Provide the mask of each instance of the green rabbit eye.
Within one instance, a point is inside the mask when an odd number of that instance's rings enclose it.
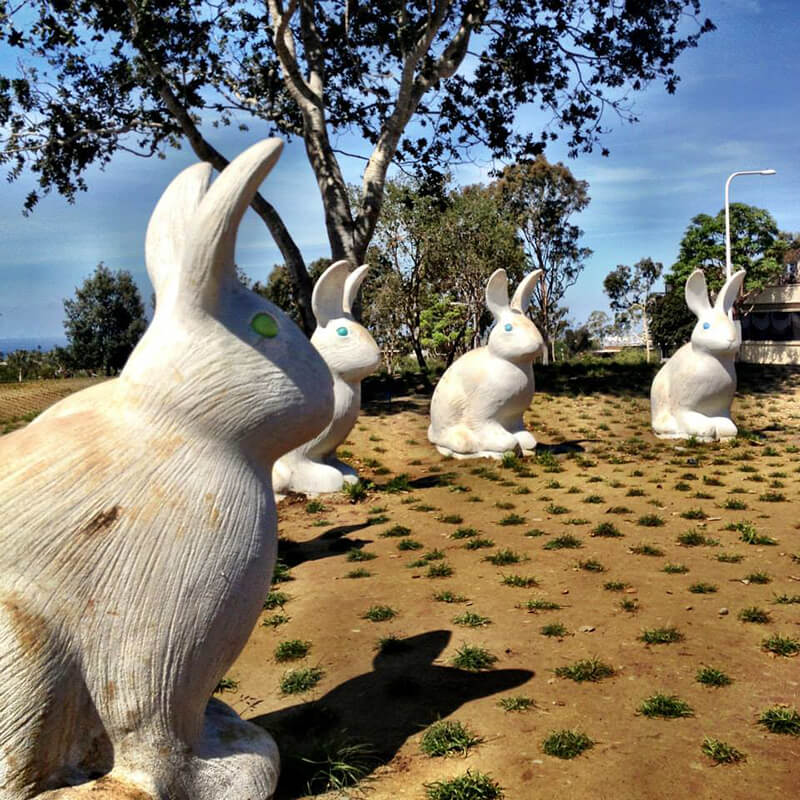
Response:
[[[338,330],[336,331],[339,336],[343,336],[343,337],[348,335],[348,328],[343,326],[336,329]]]
[[[274,338],[278,333],[278,326],[274,318],[270,315],[266,313],[259,313],[255,315],[250,324],[252,329],[259,335],[266,338]]]

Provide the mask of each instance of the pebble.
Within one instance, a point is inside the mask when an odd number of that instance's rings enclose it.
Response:
[[[591,632],[595,631],[595,626],[585,625],[579,628],[580,632]]]
[[[689,611],[693,610],[693,606],[691,605],[689,605],[685,607],[685,610]]]
[[[720,616],[724,616],[729,614],[729,609],[725,607],[719,609],[718,613]]]

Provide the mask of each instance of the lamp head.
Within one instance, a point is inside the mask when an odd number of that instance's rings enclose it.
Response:
[[[776,170],[772,169],[764,169],[766,170],[761,170],[760,169],[759,174],[764,175],[772,175],[776,174]]]

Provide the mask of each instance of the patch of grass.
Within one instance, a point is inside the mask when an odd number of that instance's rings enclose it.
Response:
[[[800,604],[800,594],[790,595],[785,593],[780,595],[775,595],[773,602],[775,604]]]
[[[590,559],[586,560],[578,560],[578,568],[585,571],[596,573],[600,573],[605,572],[606,568],[600,562],[595,559]]]
[[[442,757],[458,753],[465,755],[471,747],[480,743],[482,739],[476,736],[461,722],[446,720],[438,720],[429,727],[422,736],[420,742],[420,748],[424,754],[430,757]]]
[[[675,695],[668,695],[661,693],[656,693],[642,701],[637,710],[641,714],[649,718],[667,718],[665,719],[691,717],[694,713],[690,705]]]
[[[424,784],[427,800],[500,800],[505,796],[501,787],[489,774],[467,770],[465,774],[457,777],[444,780],[439,780]]]
[[[509,575],[504,575],[500,581],[504,585],[521,588],[530,588],[537,587],[539,584],[538,580],[532,576],[524,576],[516,574]]]
[[[759,495],[759,500],[765,502],[786,502],[786,497],[783,493],[774,491],[769,491]]]
[[[626,494],[627,497],[640,497],[647,496],[643,489],[637,488],[630,488]]]
[[[585,733],[575,730],[563,729],[557,731],[553,731],[542,741],[542,749],[545,754],[563,759],[573,759],[595,744]]]
[[[349,562],[360,562],[372,560],[378,557],[375,553],[357,548],[353,548],[347,551],[346,560]]]
[[[214,690],[214,693],[221,693],[227,691],[236,691],[239,685],[239,681],[229,677],[223,677],[218,683]]]
[[[484,648],[477,646],[470,645],[465,643],[461,647],[457,649],[455,655],[451,661],[451,666],[473,672],[489,669],[497,661],[497,657]]]
[[[498,706],[507,712],[516,712],[520,713],[528,711],[535,706],[535,701],[531,698],[521,695],[509,696],[511,697],[501,698],[498,702]]]
[[[367,486],[361,481],[359,480],[354,483],[343,483],[342,491],[350,502],[354,504],[364,501],[368,497]]]
[[[273,610],[276,608],[282,608],[289,599],[289,595],[281,591],[272,590],[268,594],[263,604],[263,610]]]
[[[637,555],[656,556],[663,556],[664,552],[658,548],[648,544],[644,543],[642,544],[630,547],[630,552]]]
[[[408,537],[412,532],[410,528],[398,524],[384,531],[379,534],[381,538],[401,538]]]
[[[583,503],[594,504],[601,504],[605,501],[602,496],[595,494],[591,494],[583,498]]]
[[[747,510],[747,504],[743,501],[733,498],[728,498],[724,504],[724,508],[731,510]]]
[[[703,741],[701,748],[702,752],[713,760],[716,764],[725,764],[736,763],[745,760],[745,754],[728,744],[717,739],[706,736]]]
[[[594,528],[592,530],[590,534],[593,537],[618,538],[622,537],[623,535],[613,523],[604,522],[599,524]]]
[[[800,713],[794,708],[779,705],[766,710],[761,715],[757,722],[767,728],[771,733],[800,736]]]
[[[450,534],[450,538],[457,540],[470,538],[474,537],[478,535],[478,531],[474,528],[470,527],[461,527],[457,529],[457,530]]]
[[[662,527],[665,523],[664,519],[655,514],[647,514],[639,517],[637,521],[639,525],[646,527]]]
[[[546,535],[544,530],[538,528],[530,529],[523,534],[526,537],[535,538],[540,537]]]
[[[777,545],[777,541],[769,536],[758,533],[754,525],[748,521],[742,521],[737,523],[732,523],[727,529],[738,531],[740,540],[748,544],[755,545]]]
[[[320,681],[324,675],[324,670],[319,667],[307,667],[287,671],[280,680],[279,687],[282,694],[297,694],[309,691],[315,687]]]
[[[667,563],[662,569],[662,571],[668,574],[684,574],[688,572],[689,568],[685,565],[673,563]]]
[[[530,612],[534,612],[542,610],[557,610],[561,609],[561,605],[559,603],[541,598],[535,598],[527,601],[524,607]]]
[[[604,584],[603,588],[608,591],[623,591],[627,588],[629,588],[630,584],[624,582],[618,581],[609,581]]]
[[[525,523],[525,517],[515,513],[510,513],[498,521],[498,524],[502,526],[513,526],[520,525]]]
[[[705,546],[719,546],[719,540],[711,538],[694,529],[691,529],[677,536],[677,542],[681,545],[686,547]]]
[[[373,573],[368,570],[364,568],[357,568],[346,573],[345,577],[349,579],[355,579],[371,577]]]
[[[469,550],[475,550],[494,547],[495,543],[492,539],[485,537],[475,537],[468,540],[464,547]]]
[[[400,638],[395,634],[391,634],[379,638],[376,643],[375,648],[381,655],[395,655],[409,650],[410,646],[405,640]]]
[[[543,547],[547,550],[570,549],[577,549],[583,547],[581,540],[577,537],[571,534],[565,534],[548,541]]]
[[[412,551],[422,549],[424,545],[420,541],[409,538],[405,538],[398,541],[397,545],[397,549],[401,551]]]
[[[676,627],[660,627],[662,628],[645,629],[639,637],[639,640],[648,644],[654,644],[675,643],[681,641],[685,638],[683,634],[678,631]]]
[[[459,625],[467,627],[482,627],[491,624],[491,620],[488,618],[473,612],[468,611],[453,618],[453,623]]]
[[[294,580],[293,576],[291,574],[289,566],[285,562],[280,559],[278,559],[275,564],[271,583],[274,583],[288,582]]]
[[[305,511],[310,514],[321,513],[330,509],[320,500],[315,499],[310,501],[306,504]]]
[[[637,599],[626,598],[620,601],[619,605],[622,610],[628,612],[634,612],[638,610],[639,606]]]
[[[771,622],[771,616],[767,611],[756,606],[743,608],[738,615],[738,619],[743,622],[763,624]]]
[[[449,514],[445,515],[440,515],[437,519],[443,523],[460,525],[463,521],[463,517],[457,514]]]
[[[264,627],[272,627],[276,628],[283,624],[290,622],[290,617],[282,613],[276,613],[264,619],[261,624]]]
[[[550,637],[561,638],[567,635],[568,632],[566,627],[561,623],[556,622],[545,625],[540,628],[540,633],[545,636]]]
[[[706,594],[715,593],[719,590],[717,586],[706,582],[697,582],[689,586],[688,589],[691,593],[700,594]]]
[[[554,515],[561,515],[569,513],[569,509],[561,505],[550,503],[544,508],[548,513]]]
[[[412,489],[409,476],[405,473],[394,476],[388,483],[381,487],[383,491],[390,493],[410,492]]]
[[[297,639],[283,641],[278,644],[274,652],[274,657],[276,661],[281,662],[296,660],[303,658],[307,655],[311,647],[311,642]]]
[[[716,555],[716,561],[723,563],[740,563],[744,558],[742,555],[738,554],[727,553],[723,552]]]
[[[436,507],[426,504],[421,503],[416,505],[412,506],[411,510],[421,512],[428,512],[437,510]]]
[[[771,583],[771,578],[767,573],[759,571],[748,574],[744,579],[750,583],[760,585],[765,585]]]
[[[385,523],[389,521],[390,517],[385,514],[376,514],[368,517],[367,521],[368,525],[379,525]]]
[[[722,687],[732,684],[732,679],[724,672],[715,668],[706,666],[697,671],[695,678],[698,682],[706,686],[717,687]]]
[[[522,560],[522,556],[507,547],[496,552],[489,556],[486,556],[483,560],[491,563],[496,566],[504,566],[518,563]]]
[[[378,622],[387,621],[397,616],[397,612],[389,606],[385,605],[372,605],[361,617],[372,622]]]
[[[784,636],[776,633],[763,640],[762,645],[762,649],[780,656],[788,657],[796,655],[800,652],[800,641],[789,636]]]
[[[426,577],[431,578],[443,578],[452,576],[454,572],[453,568],[445,561],[439,561],[430,564],[426,573]]]
[[[596,658],[578,660],[570,665],[555,668],[556,677],[567,678],[577,682],[597,682],[603,679],[614,675],[614,669],[609,665]]]
[[[438,602],[449,603],[447,604],[459,603],[467,601],[467,597],[453,592],[449,590],[443,590],[434,592],[433,599]]]
[[[606,513],[620,515],[629,514],[633,512],[628,507],[621,505],[613,506],[608,509]]]

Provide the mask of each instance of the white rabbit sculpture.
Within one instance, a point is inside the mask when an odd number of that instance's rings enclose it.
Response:
[[[440,453],[457,457],[481,456],[499,458],[507,451],[528,452],[536,448],[536,439],[525,427],[523,414],[530,404],[535,390],[532,361],[543,346],[543,339],[535,325],[526,315],[532,293],[543,272],[538,269],[523,278],[509,303],[507,274],[504,269],[498,269],[489,278],[486,288],[486,303],[496,322],[485,345],[463,355],[446,370],[436,387],[431,403],[428,437]]]
[[[689,342],[682,346],[659,370],[651,385],[651,421],[655,435],[661,438],[695,438],[701,441],[722,440],[736,436],[737,428],[729,416],[737,382],[734,359],[741,343],[740,331],[729,315],[744,280],[745,272],[739,271],[730,276],[721,289],[713,306],[709,301],[704,273],[698,268],[688,278],[685,287],[686,304],[698,319]]]
[[[345,483],[354,483],[359,479],[354,469],[336,458],[335,451],[352,429],[360,413],[361,401],[361,381],[377,369],[380,363],[380,350],[369,332],[352,317],[352,307],[369,266],[363,265],[350,273],[348,261],[342,260],[330,265],[316,282],[312,295],[312,308],[318,325],[310,341],[323,357],[333,377],[334,391],[333,411],[324,430],[314,438],[282,457],[273,467],[273,488],[277,495],[292,491],[313,495],[340,491]]]
[[[274,794],[280,764],[272,737],[210,696],[241,650],[261,612],[276,557],[276,514],[269,483],[271,461],[317,432],[329,414],[333,399],[330,375],[318,353],[284,312],[246,288],[235,277],[234,240],[242,217],[260,184],[279,157],[282,142],[269,138],[244,151],[210,186],[211,166],[200,163],[185,170],[170,184],[153,213],[147,233],[147,267],[158,296],[154,319],[118,378],[65,399],[30,425],[0,439],[0,772],[0,796],[5,800],[104,800],[265,800]]]

